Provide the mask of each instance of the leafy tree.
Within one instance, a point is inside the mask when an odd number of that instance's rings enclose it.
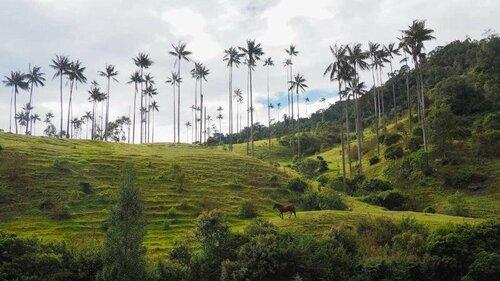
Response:
[[[56,70],[56,72],[53,77],[53,79],[59,76],[60,80],[60,133],[62,137],[63,127],[63,95],[62,91],[63,87],[62,83],[63,79],[63,75],[64,77],[72,64],[67,56],[60,55],[56,55],[56,59],[52,59],[52,65],[49,66],[55,70]]]
[[[111,213],[109,227],[106,233],[106,238],[104,246],[104,266],[100,275],[103,280],[143,280],[145,276],[146,268],[145,256],[146,250],[143,244],[144,238],[146,234],[146,222],[144,214],[144,205],[140,189],[135,186],[136,178],[136,172],[132,163],[126,163],[124,171],[123,182],[118,192],[117,204]]]

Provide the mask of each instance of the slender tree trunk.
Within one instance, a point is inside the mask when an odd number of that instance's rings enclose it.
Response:
[[[424,146],[424,151],[427,152],[428,150],[426,128],[426,122],[425,103],[424,89],[423,78],[423,72],[422,67],[419,63],[420,76],[421,92],[421,99],[422,105],[421,109],[422,129],[423,138]]]
[[[155,116],[154,112],[154,108],[153,110],[152,117],[153,122],[152,125],[152,143],[154,143],[154,127],[155,121],[154,114]]]
[[[340,125],[341,131],[341,140],[342,158],[342,175],[343,181],[345,184],[346,180],[346,174],[345,155],[345,149],[344,132],[342,122],[342,113],[340,119],[341,123],[341,127]],[[339,86],[339,97],[340,105],[342,105],[342,97],[340,93],[341,93],[341,84],[340,79],[338,84]]]
[[[392,61],[390,61],[390,68],[392,81],[392,86],[393,98],[394,114],[396,126],[398,123],[398,117],[396,101],[395,83],[395,78],[393,75],[393,70]]]
[[[229,122],[228,120],[229,126],[228,132],[229,136],[229,151],[232,152],[233,150],[233,141],[232,137],[233,129],[233,117],[232,112],[233,108],[232,95],[232,64],[229,68],[229,101],[228,99],[229,105]]]
[[[254,131],[253,112],[254,111],[253,104],[253,100],[252,81],[252,71],[250,68],[250,76],[249,74],[250,80],[249,84],[250,86],[250,120],[251,125],[250,130],[251,148],[251,156],[254,157],[255,155],[254,138],[253,133],[254,135]]]
[[[409,130],[412,131],[412,120],[411,103],[410,93],[409,84],[409,73],[406,73],[406,81],[407,99],[408,119],[409,125]]]
[[[363,173],[362,162],[362,149],[361,144],[362,146],[361,137],[361,130],[360,117],[359,110],[358,97],[356,92],[354,92],[355,106],[355,111],[356,119],[355,117],[356,133],[357,144],[358,164],[358,174],[362,174]]]
[[[250,130],[250,105],[249,107],[250,99],[250,75],[251,69],[249,65],[247,76],[247,103],[246,101],[247,109],[247,126]],[[246,144],[247,150],[247,155],[251,154],[250,153],[250,135],[247,139],[247,146]]]
[[[351,151],[350,130],[349,125],[348,106],[349,101],[349,97],[347,97],[346,101],[345,112],[346,124],[345,122],[346,127],[347,141],[348,159],[350,176],[352,176],[352,170]]]
[[[70,128],[70,122],[71,118],[70,117],[71,111],[72,95],[74,84],[74,80],[72,80],[70,86],[70,93],[68,105],[68,110],[67,119],[68,117],[67,123],[67,127],[66,138],[69,138],[70,136],[70,132],[69,134]]]
[[[144,100],[143,83],[144,83],[141,79],[140,85],[141,89],[140,98],[141,96],[141,100],[140,107],[141,105],[140,112],[141,117],[140,120],[140,144],[144,143],[143,142],[143,138],[144,128],[143,130],[144,123],[143,125],[144,117],[144,113],[143,109],[144,105]],[[141,67],[141,78],[143,78],[144,77],[143,72],[143,67]]]
[[[96,123],[95,116],[96,107],[96,103],[94,100],[93,104],[93,108],[92,111],[93,109],[92,120],[92,125],[91,140],[94,140],[95,134],[95,121]]]
[[[180,143],[180,103],[180,96],[181,90],[180,83],[180,71],[181,59],[179,56],[178,70],[178,74],[179,82],[177,83],[178,87],[177,96],[178,94],[177,105],[177,142]]]
[[[109,113],[110,93],[110,77],[108,77],[107,90],[106,108],[105,122],[104,127],[105,125],[105,141],[109,140],[108,139],[108,131]]]
[[[269,132],[268,141],[268,148],[271,149],[271,132],[270,115],[270,105],[269,82],[269,70],[270,66],[268,64],[267,69],[267,103],[268,121],[268,128]]]
[[[31,112],[33,107],[32,102],[33,90],[34,84],[35,83],[31,82],[30,93],[29,104],[29,108],[28,115],[29,119],[28,124],[30,125],[31,129],[28,129],[28,125],[27,127],[26,130],[26,135],[27,135],[29,130],[33,130],[33,120],[31,118]]]
[[[173,89],[173,124],[174,126],[173,131],[174,139],[174,143],[176,143],[176,123],[177,125],[176,120],[176,101],[175,88],[175,84],[174,82]]]
[[[136,117],[136,98],[138,89],[137,84],[137,82],[134,82],[135,89],[134,94],[134,98],[133,109],[134,107],[133,114],[133,121],[132,128],[133,126],[132,133],[132,144],[135,144],[135,135]]]
[[[9,116],[10,114],[9,123],[9,132],[12,132],[12,119],[13,119],[12,115],[13,101],[13,97],[15,93],[14,86],[11,91],[10,105]],[[15,117],[14,115],[14,119],[15,121]],[[15,122],[17,122],[16,120]]]
[[[298,144],[297,148],[298,154],[297,152],[298,157],[301,157],[300,137],[299,120],[300,122],[299,109],[299,89],[297,84],[296,92],[297,100],[296,99],[297,107],[297,125],[296,123],[297,137],[298,141],[297,144]]]
[[[62,85],[63,75],[62,71],[59,72],[60,76],[60,114],[61,112],[60,119],[60,132],[59,134],[62,138],[63,126],[63,104],[62,89]],[[16,129],[16,134],[17,132],[17,127]]]
[[[200,79],[200,137],[200,144],[204,143],[203,142],[202,135],[203,137],[203,115],[204,110],[203,105],[203,101],[202,84],[202,79]]]
[[[374,70],[372,68],[372,77],[374,86],[373,90],[374,109],[375,115],[377,118],[375,121],[376,128],[377,148],[377,155],[380,155],[380,150],[379,131],[379,127],[378,104],[378,91],[377,86],[375,80]]]
[[[197,94],[198,84],[198,78],[196,78],[195,81],[195,99],[194,118],[193,122],[194,126],[193,125],[194,130],[194,134],[192,134],[192,139],[194,136],[194,140],[197,141],[198,141],[198,137],[197,122],[198,124],[197,117],[197,113],[198,109],[197,104],[197,98],[198,92]]]
[[[14,92],[14,119],[16,118],[17,114],[17,101],[18,89],[16,84]],[[15,121],[15,131],[17,135],[18,133],[18,127],[17,123],[18,123],[16,119]]]

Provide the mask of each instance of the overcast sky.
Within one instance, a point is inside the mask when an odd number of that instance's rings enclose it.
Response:
[[[204,63],[211,71],[204,89],[208,114],[216,117],[218,105],[224,107],[222,131],[227,133],[227,68],[223,60],[224,50],[231,46],[243,46],[249,38],[261,43],[266,57],[272,57],[276,64],[270,71],[271,100],[275,104],[280,100],[282,105],[281,115],[285,113],[286,85],[286,72],[282,63],[286,56],[284,50],[290,44],[296,45],[300,55],[294,58],[294,71],[304,75],[309,86],[308,91],[301,96],[301,115],[305,115],[304,97],[309,97],[312,101],[307,107],[308,114],[323,107],[319,100],[323,96],[332,104],[336,99],[334,85],[321,75],[331,58],[328,46],[336,42],[344,43],[376,41],[385,44],[393,42],[413,19],[426,19],[428,27],[434,29],[436,40],[427,44],[427,50],[467,36],[479,40],[486,29],[500,29],[500,2],[492,0],[382,0],[378,1],[358,0],[218,0],[119,0],[1,0],[0,17],[0,72],[2,78],[13,70],[27,71],[30,64],[40,66],[47,75],[46,87],[34,90],[34,111],[42,115],[50,111],[59,119],[59,90],[57,80],[52,80],[54,71],[49,68],[50,60],[57,54],[63,54],[82,61],[87,68],[86,75],[89,80],[96,80],[105,86],[105,80],[96,74],[108,64],[114,64],[120,73],[118,77],[119,82],[111,85],[111,118],[127,114],[133,101],[133,86],[127,83],[128,77],[136,68],[131,59],[140,52],[148,52],[154,62],[150,70],[155,78],[159,94],[156,98],[161,108],[155,119],[155,141],[172,141],[172,88],[164,83],[174,66],[174,59],[169,53],[172,44],[180,40],[187,43],[187,49],[193,52],[192,59]],[[190,107],[194,102],[194,82],[188,74],[193,64],[182,61],[181,124],[192,120]],[[260,62],[254,74],[255,117],[258,122],[266,121],[266,70]],[[89,85],[81,85],[75,93],[74,114],[80,116],[91,109],[91,104],[87,101]],[[8,131],[10,88],[0,87],[0,127]],[[243,65],[234,72],[234,87],[246,90],[246,71]],[[18,107],[27,102],[29,96],[27,92],[21,92],[18,97]],[[68,86],[64,93],[64,110],[67,110]],[[42,133],[44,125],[40,122],[37,126],[37,134]],[[187,140],[184,125],[181,134],[182,141]],[[371,86],[370,75],[364,75],[367,84]],[[278,112],[274,109],[273,118],[278,118]]]

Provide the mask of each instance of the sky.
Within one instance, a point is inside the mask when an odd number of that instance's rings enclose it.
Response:
[[[30,65],[38,65],[46,75],[46,86],[34,89],[34,112],[42,116],[51,111],[59,119],[59,82],[51,79],[55,71],[49,67],[55,55],[67,55],[73,60],[81,60],[86,68],[85,74],[89,81],[96,80],[103,86],[107,81],[96,74],[108,64],[116,65],[118,82],[111,83],[110,119],[129,114],[133,101],[134,87],[126,82],[136,67],[131,59],[140,52],[148,52],[154,63],[150,70],[155,79],[159,94],[155,97],[161,109],[155,116],[155,141],[173,141],[172,88],[164,82],[174,68],[175,58],[167,53],[178,41],[186,42],[192,61],[200,61],[211,70],[203,86],[208,114],[215,118],[219,106],[223,107],[222,133],[228,132],[228,70],[223,59],[225,49],[245,45],[247,39],[254,39],[263,46],[264,58],[271,57],[276,65],[269,70],[270,98],[273,104],[281,103],[280,113],[275,106],[271,117],[276,120],[285,113],[287,76],[283,63],[287,56],[283,50],[293,43],[300,53],[293,60],[293,72],[304,75],[308,89],[300,95],[300,113],[303,117],[324,107],[318,100],[325,96],[327,105],[337,101],[335,84],[323,76],[324,69],[333,60],[328,45],[360,42],[366,47],[368,40],[385,44],[396,41],[401,32],[415,19],[426,19],[428,27],[434,29],[436,39],[426,44],[427,51],[455,40],[464,38],[481,39],[485,30],[500,28],[500,2],[492,0],[405,0],[382,0],[376,1],[358,0],[88,0],[1,0],[0,19],[0,74],[2,79],[12,71],[28,71]],[[267,70],[260,61],[253,74],[255,117],[257,122],[267,124]],[[192,121],[191,106],[194,102],[194,80],[190,78],[189,72],[194,63],[182,61],[181,74],[184,80],[181,86],[181,124]],[[83,84],[74,93],[74,116],[81,116],[92,109],[87,97],[90,84]],[[11,88],[0,87],[0,128],[8,131]],[[246,69],[243,65],[234,69],[233,87],[242,89],[246,96]],[[29,92],[23,91],[18,94],[18,109],[29,100]],[[181,141],[191,141],[191,134],[182,124]],[[64,110],[66,114],[69,89],[64,87]],[[363,73],[360,78],[371,86],[370,73]],[[45,125],[39,121],[35,134],[41,134]],[[307,96],[309,103],[304,103]]]

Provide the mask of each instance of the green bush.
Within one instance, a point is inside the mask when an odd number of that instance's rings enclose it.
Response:
[[[239,209],[238,216],[242,218],[253,218],[257,216],[257,211],[256,207],[254,203],[250,201],[244,201],[241,205]]]
[[[403,157],[404,154],[403,149],[401,145],[393,145],[388,147],[387,147],[384,153],[384,157],[387,159],[395,160],[396,159]]]
[[[175,207],[170,207],[165,214],[165,217],[169,219],[171,219],[176,217],[180,214],[179,213]]]
[[[328,177],[324,175],[321,175],[317,177],[316,180],[319,184],[321,186],[326,186],[328,184],[329,180],[329,178]]]
[[[319,192],[317,199],[318,201],[318,205],[319,209],[324,210],[346,210],[347,206],[340,195],[334,191],[329,190],[326,190]]]
[[[467,188],[472,184],[479,184],[487,179],[486,175],[468,170],[453,170],[448,172],[443,175],[446,185],[459,189]]]
[[[420,136],[412,136],[408,141],[407,146],[406,144],[407,149],[413,152],[417,151],[422,148],[423,144],[423,138]]]
[[[64,159],[55,159],[53,163],[53,168],[58,171],[63,173],[67,173],[70,172],[70,164],[68,160]]]
[[[57,220],[65,220],[70,218],[71,216],[70,211],[70,207],[67,205],[58,205],[60,206],[56,206],[56,207],[53,211],[53,218]]]
[[[468,214],[468,202],[465,196],[462,192],[457,191],[456,193],[448,197],[448,203],[450,204],[450,208],[451,214],[458,216],[467,216]]]
[[[385,136],[384,143],[388,146],[390,146],[395,144],[399,142],[402,138],[403,137],[399,134],[395,133],[394,134],[390,133],[392,134],[388,134]]]
[[[481,132],[475,133],[473,137],[475,142],[477,146],[477,152],[478,156],[485,157],[500,157],[500,130],[495,130],[493,131]]]
[[[271,186],[275,187],[278,186],[279,182],[279,179],[277,175],[272,175],[269,180],[269,181],[271,185]]]
[[[424,208],[423,212],[426,213],[436,213],[436,211],[433,207],[429,206],[425,208]]]
[[[386,191],[377,193],[373,193],[363,198],[362,201],[371,204],[381,206],[389,210],[403,210],[407,209],[408,197],[398,191],[388,190],[390,191]]]
[[[414,128],[413,128],[412,132],[412,136],[421,137],[422,137],[423,133],[423,131],[421,127],[416,127]]]
[[[90,183],[86,182],[80,182],[79,185],[81,191],[86,194],[92,194],[94,192],[93,188]]]
[[[370,165],[374,165],[380,162],[380,158],[378,156],[374,156],[369,158],[369,163]]]
[[[320,210],[318,199],[318,192],[315,191],[311,189],[307,189],[299,198],[299,202],[303,209],[307,211],[318,210]]]
[[[482,123],[485,128],[493,130],[500,130],[500,112],[496,112],[494,113],[490,113],[485,116]]]
[[[297,177],[292,179],[288,182],[287,187],[288,189],[297,192],[302,193],[308,188],[308,184],[300,178]]]
[[[375,178],[371,178],[373,179],[368,179],[363,182],[361,186],[362,189],[369,192],[378,191],[383,191],[390,190],[392,189],[392,185],[390,182],[383,180]]]

